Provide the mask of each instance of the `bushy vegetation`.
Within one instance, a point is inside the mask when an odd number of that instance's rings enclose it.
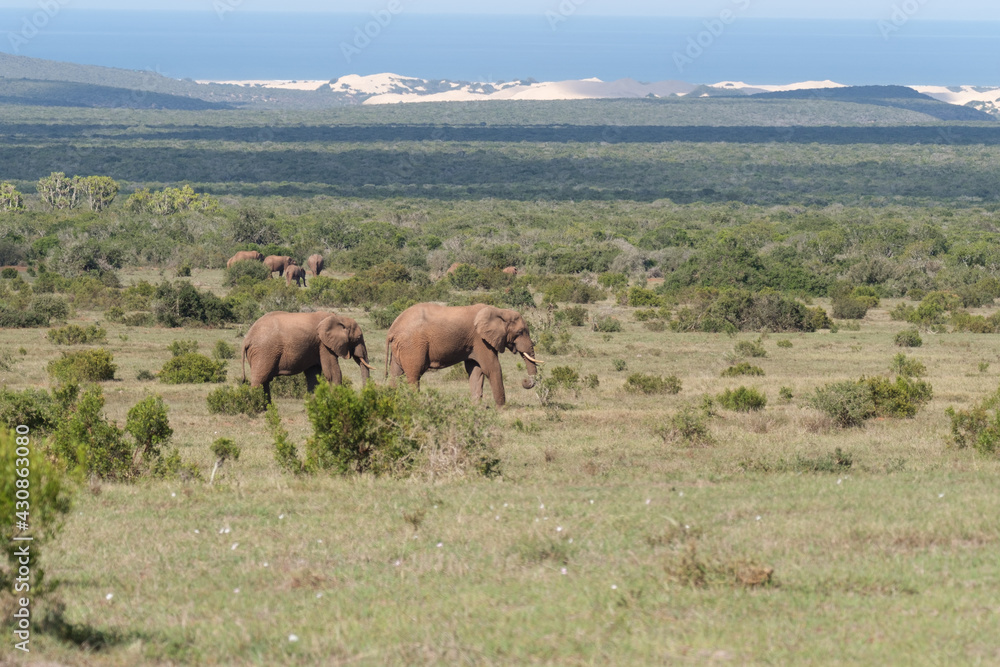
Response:
[[[67,383],[74,382],[98,382],[113,380],[118,366],[113,363],[113,356],[106,349],[100,348],[95,350],[84,350],[75,352],[63,353],[61,358],[50,361],[47,367],[49,375],[59,381]]]
[[[945,410],[950,422],[950,435],[948,439],[949,445],[959,449],[971,448],[983,455],[994,456],[1000,448],[1000,390],[975,403],[968,409],[955,409],[952,405]]]
[[[85,328],[72,324],[58,329],[53,329],[48,332],[47,337],[50,341],[56,344],[63,345],[90,344],[106,342],[106,330],[94,324],[89,325]]]
[[[499,461],[495,453],[495,434],[489,414],[468,405],[445,399],[433,392],[418,394],[407,387],[381,387],[369,382],[358,393],[346,386],[321,383],[305,404],[313,432],[306,442],[304,460],[299,460],[296,448],[290,444],[274,410],[269,407],[269,422],[275,437],[276,458],[283,469],[307,472],[329,471],[335,474],[368,473],[379,475],[405,476],[419,470],[434,476],[473,473],[491,476],[499,473]]]
[[[251,416],[256,416],[266,411],[268,403],[263,387],[252,387],[248,384],[238,384],[240,385],[219,387],[208,394],[206,399],[209,413],[232,415],[243,414]]]
[[[168,384],[197,383],[220,383],[226,381],[225,361],[215,361],[201,354],[188,352],[175,356],[166,362],[158,374],[160,382]]]
[[[581,306],[573,306],[560,309],[555,314],[554,318],[556,322],[563,323],[567,325],[580,327],[585,326],[588,314],[588,310]]]
[[[812,406],[830,416],[839,427],[860,427],[866,420],[877,417],[912,418],[920,407],[932,399],[932,389],[929,383],[900,376],[894,382],[884,376],[872,376],[854,381],[848,380],[828,384],[816,390],[810,400]]]
[[[639,373],[632,373],[626,380],[624,387],[626,392],[651,395],[656,394],[678,394],[681,389],[681,383],[680,379],[673,375],[663,378],[662,376]]]
[[[728,367],[721,372],[721,377],[754,376],[762,376],[766,373],[760,367],[752,365],[747,362],[740,362]]]
[[[30,388],[19,391],[0,389],[0,428],[14,429],[19,425],[27,426],[31,431],[44,433],[53,431],[59,424],[63,416],[76,401],[78,394],[78,384],[68,383],[53,390],[51,394],[45,390]]]
[[[922,339],[917,329],[908,329],[899,332],[895,335],[894,340],[895,345],[899,347],[918,347],[922,346]]]
[[[724,408],[734,411],[741,412],[747,412],[763,410],[766,406],[767,402],[766,396],[756,389],[742,386],[735,389],[727,389],[722,393],[718,395],[717,399]]]
[[[692,331],[715,332],[764,331],[780,332],[791,331],[815,331],[815,318],[806,307],[776,292],[754,292],[744,289],[731,288],[723,290],[701,289],[690,294],[689,303],[678,311],[670,326],[673,331],[681,332]]]

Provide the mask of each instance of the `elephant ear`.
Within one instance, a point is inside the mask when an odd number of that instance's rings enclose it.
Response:
[[[336,356],[346,359],[350,357],[350,346],[349,333],[347,328],[339,318],[335,316],[331,316],[324,319],[318,324],[317,329],[320,340],[326,347],[333,351]]]
[[[491,306],[487,306],[480,311],[476,316],[474,320],[474,327],[478,335],[491,347],[499,352],[503,352],[506,346],[506,341],[507,329],[506,322],[502,319],[500,310]]]

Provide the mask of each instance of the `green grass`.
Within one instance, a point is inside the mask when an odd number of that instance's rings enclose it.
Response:
[[[219,338],[239,346],[238,330],[134,328],[104,323],[121,379],[104,385],[109,417],[123,424],[127,410],[148,390],[163,394],[182,457],[208,475],[215,460],[209,446],[222,436],[238,442],[243,454],[220,470],[214,484],[169,482],[84,487],[62,534],[46,551],[46,574],[63,582],[58,593],[78,634],[111,638],[104,650],[89,653],[50,634],[35,634],[32,657],[68,664],[481,664],[644,664],[728,660],[734,663],[809,664],[989,663],[995,660],[996,599],[1000,596],[998,460],[945,447],[947,406],[966,407],[997,388],[996,377],[976,372],[976,362],[1000,354],[1000,342],[989,336],[951,334],[930,337],[919,351],[935,396],[913,419],[872,420],[865,428],[841,430],[806,405],[809,393],[827,382],[881,373],[898,350],[893,336],[907,325],[887,318],[895,302],[887,299],[853,332],[800,334],[772,361],[757,386],[767,394],[787,385],[796,397],[752,414],[721,412],[708,420],[712,444],[665,443],[657,430],[674,412],[728,387],[718,364],[734,344],[727,335],[652,333],[609,300],[599,307],[623,321],[623,331],[607,339],[600,332],[574,330],[575,351],[558,362],[601,377],[600,386],[543,409],[534,391],[518,387],[523,374],[512,355],[502,355],[507,391],[502,480],[456,480],[290,477],[278,473],[264,419],[208,415],[205,398],[215,385],[152,385],[135,381],[137,370],[163,366],[172,339],[194,339],[209,350]],[[60,354],[40,330],[1,330],[0,349],[31,349],[13,372],[0,373],[9,389],[49,385],[44,364]],[[608,372],[617,357],[643,372],[682,379],[679,395],[635,395],[624,392],[625,373]],[[833,473],[783,472],[779,462],[823,458],[839,447],[852,456],[851,469]],[[284,425],[300,448],[308,428],[302,400],[277,398]],[[343,309],[363,327],[380,383],[385,332],[373,328],[363,310]],[[728,574],[748,564],[774,569],[770,586],[749,587]],[[467,396],[467,384],[448,380],[446,371],[426,374],[422,385],[452,396]],[[194,271],[201,287],[221,287],[222,271]],[[86,326],[99,314],[82,312],[70,322]],[[228,377],[240,377],[239,359],[227,361]],[[343,373],[358,386],[353,363]]]

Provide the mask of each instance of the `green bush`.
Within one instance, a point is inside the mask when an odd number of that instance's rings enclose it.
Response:
[[[0,389],[0,429],[5,428],[15,429],[19,424],[26,426],[33,432],[49,432],[57,428],[64,415],[75,402],[78,394],[78,385],[70,383],[64,386],[54,389],[51,395],[43,389],[26,389],[19,391]]]
[[[620,332],[622,329],[622,324],[620,320],[611,316],[596,317],[593,322],[593,330],[597,332],[606,333],[611,333]]]
[[[738,341],[734,347],[734,354],[738,357],[763,358],[767,356],[767,352],[763,345],[763,340],[759,337],[756,341],[744,340]]]
[[[195,340],[174,340],[168,345],[168,349],[173,357],[178,357],[187,354],[196,353],[199,348],[199,343]]]
[[[678,394],[681,389],[681,381],[675,376],[664,377],[639,373],[633,373],[626,380],[624,387],[627,392],[632,393],[638,393],[650,395],[655,394]]]
[[[628,276],[623,273],[614,273],[606,272],[598,275],[598,284],[603,287],[615,291],[623,289],[628,286]]]
[[[49,375],[62,382],[96,382],[112,380],[118,367],[113,363],[113,356],[106,349],[100,348],[95,350],[87,350],[67,353],[63,353],[61,358],[50,361],[47,367]]]
[[[587,309],[581,306],[574,306],[565,308],[556,311],[555,316],[555,321],[566,324],[570,326],[584,326],[588,315]]]
[[[621,372],[627,370],[627,362],[623,359],[615,359],[612,361],[612,365],[615,371]]]
[[[717,397],[720,404],[727,409],[739,412],[759,411],[765,408],[767,403],[766,396],[755,389],[741,386],[733,390],[727,389]]]
[[[146,369],[141,369],[137,374],[137,380],[142,381],[150,381],[156,379],[156,375],[148,370]]]
[[[856,320],[863,319],[866,315],[870,307],[870,300],[858,298],[848,295],[842,295],[833,298],[832,303],[832,307],[833,317],[839,319],[849,319]]]
[[[236,262],[225,270],[224,285],[232,287],[242,285],[252,284],[266,280],[271,277],[271,273],[267,266],[261,262],[253,260],[246,260]]]
[[[215,361],[203,355],[195,353],[186,353],[174,357],[165,363],[158,375],[160,382],[170,384],[193,383],[220,383],[225,381],[226,373],[224,361]]]
[[[42,443],[34,433],[20,435],[12,430],[0,429],[0,511],[5,518],[0,527],[0,539],[3,543],[5,565],[0,568],[0,597],[14,592],[15,579],[19,569],[24,563],[16,553],[18,547],[30,543],[31,563],[29,578],[22,578],[19,582],[29,585],[33,602],[46,592],[42,562],[45,545],[55,539],[63,525],[63,517],[69,513],[75,484],[44,454]],[[17,520],[25,520],[30,526],[31,542],[15,542],[13,538],[21,533],[16,527]],[[30,507],[19,501],[17,493],[26,484],[30,494]],[[8,607],[8,618],[13,609]]]
[[[907,377],[921,377],[926,374],[926,368],[924,364],[918,360],[909,358],[904,353],[897,353],[890,364],[889,370],[895,374]]]
[[[932,398],[932,389],[930,383],[901,376],[896,378],[895,383],[885,376],[873,376],[859,380],[868,388],[874,402],[875,416],[881,417],[909,418],[914,417],[920,407]]]
[[[7,310],[0,304],[0,329],[21,328],[30,328],[45,327],[49,326],[50,319],[46,314],[31,311]]]
[[[791,340],[785,339],[777,341],[776,346],[780,348],[792,348],[793,344]]]
[[[305,398],[308,391],[306,379],[304,374],[289,376],[280,376],[273,379],[271,383],[271,394],[273,398],[285,398],[300,399]],[[343,382],[348,385],[351,381],[345,377]],[[321,378],[321,382],[326,381]]]
[[[1000,448],[1000,412],[997,408],[1000,401],[1000,390],[976,403],[969,410],[957,410],[951,406],[945,411],[950,420],[950,430],[949,445],[959,449],[971,448],[984,455],[995,455]]]
[[[791,400],[793,397],[793,393],[790,387],[782,386],[779,390],[779,396],[784,400]]]
[[[105,400],[99,386],[94,385],[84,391],[49,441],[54,452],[71,467],[77,467],[86,475],[104,479],[121,480],[130,478],[133,472],[132,463],[133,449],[125,438],[123,432],[114,424],[107,421],[102,413]]]
[[[173,430],[169,425],[167,414],[167,408],[160,396],[149,395],[134,406],[128,411],[125,431],[134,437],[136,448],[133,458],[134,463],[140,457],[145,464],[150,464],[161,456],[161,447],[173,436]]]
[[[665,442],[669,441],[680,440],[693,445],[701,445],[710,444],[714,441],[710,434],[708,426],[709,413],[702,409],[698,409],[691,405],[686,405],[670,417],[666,425],[659,427],[655,431]]]
[[[804,305],[771,291],[753,292],[749,290],[735,288],[720,290],[701,288],[691,293],[688,305],[678,311],[670,326],[672,330],[679,332],[701,331],[708,332],[769,331],[773,332],[806,331],[816,331],[815,318]]]
[[[370,319],[375,329],[388,329],[399,315],[413,303],[406,301],[402,302],[396,302],[384,308],[378,309],[372,309],[369,313]]]
[[[191,277],[192,267],[188,262],[179,266],[176,271],[176,277]]]
[[[559,277],[549,281],[542,290],[544,303],[565,303],[588,304],[602,300],[606,296],[604,290],[594,286],[585,284],[577,278],[567,277]]]
[[[212,356],[217,360],[230,360],[235,358],[236,354],[236,348],[232,345],[222,340],[217,340],[213,349]]]
[[[519,310],[526,308],[535,308],[536,304],[532,293],[530,289],[523,285],[514,285],[495,291],[493,295],[498,305]]]
[[[70,311],[69,305],[63,298],[47,294],[41,294],[33,298],[29,307],[29,311],[40,314],[52,320],[63,322],[68,318]]]
[[[244,414],[250,416],[256,416],[266,411],[268,403],[263,387],[251,387],[246,383],[233,386],[222,386],[209,393],[206,399],[209,413],[233,415]]]
[[[584,386],[589,389],[597,389],[600,384],[599,377],[595,374],[589,374],[583,378],[583,382]]]
[[[16,268],[10,267],[4,267],[0,272],[0,279],[11,280],[19,278],[19,273]]]
[[[188,282],[180,281],[172,284],[165,281],[157,287],[151,305],[156,321],[163,326],[172,327],[194,324],[213,326],[236,321],[236,317],[229,303],[207,291],[200,291]]]
[[[52,343],[63,345],[90,344],[106,342],[106,330],[94,324],[92,324],[85,328],[72,324],[58,329],[53,329],[48,332],[47,337]]]
[[[817,307],[806,309],[804,321],[804,326],[803,330],[808,331],[816,331],[824,329],[830,329],[833,324],[826,311],[822,308],[817,306]]]
[[[628,289],[627,300],[627,305],[635,307],[646,308],[659,308],[663,306],[663,298],[655,292],[638,286],[634,286]]]
[[[578,371],[566,366],[560,366],[550,369],[549,380],[556,386],[561,386],[568,390],[573,390],[577,389],[580,380]]]
[[[922,339],[919,333],[916,329],[907,329],[896,334],[894,340],[896,346],[901,347],[918,347],[922,346]]]
[[[276,457],[283,469],[310,472],[325,470],[340,474],[366,472],[378,475],[406,475],[421,467],[432,476],[447,475],[472,471],[489,476],[497,474],[499,462],[495,454],[495,434],[492,414],[468,405],[466,401],[444,399],[432,391],[418,394],[406,386],[395,388],[367,383],[359,393],[346,386],[321,383],[306,403],[306,411],[313,430],[305,445],[305,461],[298,463],[297,453],[280,424],[276,410],[269,408],[268,420],[275,435]]]
[[[855,381],[847,380],[828,384],[816,390],[809,402],[812,406],[830,416],[839,427],[858,427],[868,419],[875,417],[913,417],[921,406],[932,398],[932,388],[928,383],[899,376],[894,383],[885,376],[873,376]]]
[[[741,362],[727,368],[721,372],[721,377],[754,376],[762,376],[766,373],[760,367],[751,365],[747,362]]]

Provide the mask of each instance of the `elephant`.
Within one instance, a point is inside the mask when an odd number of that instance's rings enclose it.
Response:
[[[307,258],[307,264],[314,277],[319,276],[324,267],[324,259],[322,255],[318,254],[313,254]]]
[[[362,382],[367,382],[373,367],[369,365],[367,349],[361,329],[354,319],[329,312],[295,313],[280,311],[274,311],[264,315],[254,323],[246,334],[242,348],[243,380],[246,381],[246,363],[249,362],[251,371],[251,386],[262,386],[270,402],[270,383],[276,377],[305,373],[309,392],[314,390],[320,373],[332,384],[341,384],[343,380],[338,358],[352,359],[359,365]]]
[[[514,266],[508,266],[502,270],[503,273],[508,275],[517,276],[518,272],[517,268]]]
[[[239,251],[227,261],[227,269],[237,262],[246,260],[262,262],[264,261],[264,257],[259,251]]]
[[[306,283],[306,270],[296,264],[290,264],[285,271],[286,283],[289,287],[294,282],[301,287],[305,287]]]
[[[295,263],[291,257],[285,256],[269,255],[263,259],[264,264],[270,269],[271,273],[277,272],[280,278],[284,273],[288,266]]]
[[[506,350],[519,353],[525,361],[529,377],[521,383],[525,389],[533,388],[538,365],[544,363],[534,358],[534,349],[526,323],[519,312],[481,304],[467,306],[449,307],[431,303],[419,303],[403,311],[389,328],[386,346],[386,379],[391,374],[393,382],[404,373],[409,383],[419,388],[420,377],[430,369],[442,369],[464,361],[472,398],[476,403],[482,400],[484,378],[489,379],[496,407],[504,407],[506,398],[499,355]]]

